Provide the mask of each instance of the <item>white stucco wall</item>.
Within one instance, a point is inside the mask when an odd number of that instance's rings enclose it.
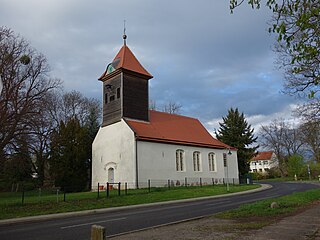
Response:
[[[266,173],[268,168],[269,171],[271,168],[278,167],[279,163],[278,164],[278,160],[275,154],[276,153],[273,153],[270,159],[255,160],[251,160],[250,163],[250,170],[251,172]]]
[[[176,183],[177,179],[183,184],[186,177],[188,184],[199,182],[202,177],[202,183],[212,184],[212,177],[220,184],[227,175],[227,168],[224,167],[223,162],[223,153],[226,153],[226,150],[199,147],[187,146],[159,143],[142,141],[138,141],[137,147],[138,157],[138,168],[139,184],[143,185],[147,183],[149,178],[154,185],[158,182],[160,186],[160,180],[172,180]],[[232,183],[234,178],[235,183],[239,183],[238,174],[238,167],[236,151],[232,151],[231,155],[227,154],[228,168],[228,178],[230,183]],[[184,152],[185,160],[185,171],[180,172],[176,171],[176,150],[181,148]],[[199,151],[201,155],[201,171],[197,172],[193,170],[193,151]],[[209,171],[209,167],[208,154],[211,152],[215,153],[215,159],[216,171],[214,172]]]
[[[135,178],[136,174],[135,157],[135,139],[133,131],[129,127],[122,119],[120,122],[100,128],[92,145],[92,189],[97,189],[98,183],[105,186],[108,181],[108,168],[114,168],[114,182],[129,182],[134,184],[136,180]]]

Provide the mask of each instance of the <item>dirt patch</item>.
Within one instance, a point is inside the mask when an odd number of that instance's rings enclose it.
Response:
[[[254,226],[247,222],[243,223],[233,220],[220,219],[213,217],[208,217],[200,219],[181,223],[166,226],[149,229],[147,230],[120,236],[111,238],[109,239],[117,240],[121,240],[138,239],[145,240],[149,239],[156,240],[185,240],[198,239],[205,240],[224,239],[228,240],[237,239],[245,239],[248,234],[252,232],[253,229],[256,229],[256,225]]]
[[[304,214],[305,211],[316,206],[320,206],[320,202],[317,202],[306,207],[300,208],[294,213],[275,217],[260,217],[241,219],[234,220],[230,219],[222,219],[214,217],[207,217],[195,220],[175,224],[159,227],[115,237],[108,238],[114,240],[130,240],[134,239],[145,240],[208,240],[213,240],[217,239],[222,240],[235,240],[254,239],[259,230],[267,226],[277,225],[281,220],[288,218],[289,222],[291,217],[300,214]],[[319,231],[313,232],[309,239],[319,239]]]

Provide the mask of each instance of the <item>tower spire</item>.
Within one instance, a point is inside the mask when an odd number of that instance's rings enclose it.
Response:
[[[126,32],[126,27],[125,23],[126,25],[126,20],[124,20],[124,28],[123,35],[124,45],[126,45],[126,41],[127,37]]]

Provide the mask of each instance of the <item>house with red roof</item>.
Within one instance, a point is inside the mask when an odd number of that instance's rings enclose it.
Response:
[[[255,157],[253,157],[250,161],[250,171],[253,172],[265,173],[269,171],[271,168],[279,166],[278,165],[278,161],[276,156],[274,152],[272,151],[266,151],[262,152],[258,152]]]
[[[98,184],[105,187],[107,183],[126,183],[129,188],[147,187],[148,181],[153,186],[163,186],[168,183],[175,185],[188,185],[207,184],[228,182],[239,183],[238,172],[237,154],[236,149],[212,137],[198,119],[179,115],[149,110],[149,80],[153,77],[140,63],[126,44],[126,35],[124,35],[124,44],[111,63],[107,65],[106,69],[99,79],[102,83],[103,91],[103,120],[92,146],[92,189],[97,189]]]

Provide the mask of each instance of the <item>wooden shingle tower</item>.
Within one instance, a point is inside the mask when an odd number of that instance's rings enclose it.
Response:
[[[136,120],[149,121],[149,116],[148,105],[149,99],[148,92],[148,82],[153,76],[142,66],[126,44],[127,35],[123,35],[124,44],[111,63],[107,65],[107,67],[105,71],[99,79],[103,82],[103,118],[102,127],[118,122],[123,118],[136,119]]]

